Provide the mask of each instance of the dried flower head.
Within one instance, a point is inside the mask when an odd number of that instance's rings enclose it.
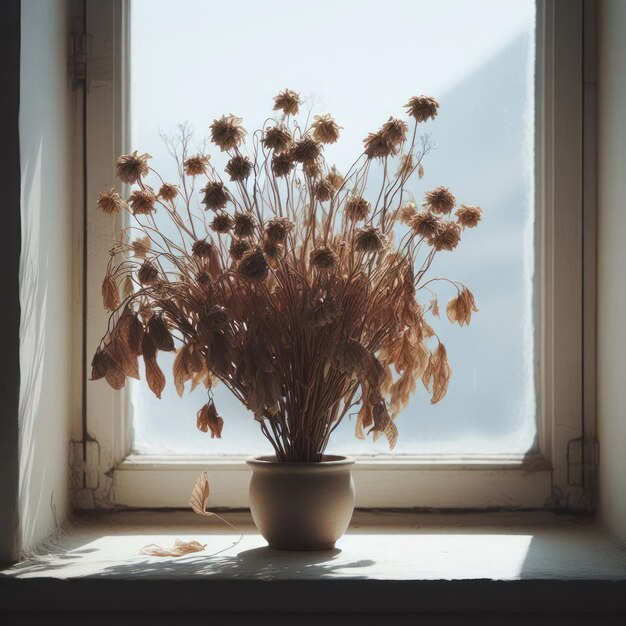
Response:
[[[438,217],[427,211],[420,211],[409,221],[409,225],[415,234],[428,240],[431,240],[438,233],[442,223]]]
[[[239,238],[245,238],[253,235],[256,224],[252,213],[235,212],[233,219],[234,224],[233,229],[234,235]]]
[[[277,217],[266,222],[264,234],[266,240],[271,242],[280,243],[284,242],[288,234],[293,228],[294,225],[292,221],[284,217]]]
[[[251,244],[247,240],[241,239],[233,239],[229,248],[229,253],[232,259],[236,261],[240,260],[244,255],[247,252],[251,249]]]
[[[482,216],[482,209],[477,206],[462,204],[460,207],[455,213],[458,222],[462,227],[473,228],[477,226],[481,220]]]
[[[149,171],[147,160],[151,158],[150,154],[145,153],[139,156],[136,150],[131,155],[121,155],[117,160],[115,164],[117,177],[123,182],[129,184],[133,184],[139,181],[139,179],[147,175]]]
[[[153,284],[157,282],[159,277],[159,272],[156,266],[150,261],[146,260],[142,265],[139,270],[137,276],[139,282],[143,285],[148,285]]]
[[[369,253],[376,253],[383,249],[385,245],[385,238],[377,228],[371,226],[367,226],[357,230],[355,237],[355,246],[358,251]]]
[[[221,151],[226,151],[234,148],[241,144],[247,134],[245,130],[242,126],[242,118],[231,115],[224,115],[219,119],[215,119],[211,126],[211,136],[213,143],[217,145]]]
[[[200,190],[205,195],[201,203],[205,205],[206,209],[217,210],[225,207],[229,199],[228,193],[223,183],[219,181],[209,181],[205,187]]]
[[[196,240],[192,245],[192,252],[193,256],[201,258],[207,258],[211,256],[213,245],[205,239],[201,240]]]
[[[188,158],[184,161],[183,165],[185,173],[189,176],[207,175],[207,168],[210,158],[208,155],[197,154]]]
[[[456,222],[440,222],[438,230],[431,238],[429,242],[437,251],[445,250],[447,251],[451,251],[455,249],[460,241],[461,235],[461,228]]]
[[[230,181],[244,181],[249,177],[252,170],[252,163],[248,157],[240,155],[234,155],[228,162],[225,168],[226,173],[230,176]]]
[[[380,158],[385,158],[397,154],[397,147],[383,135],[381,131],[374,133],[370,133],[364,141],[365,149],[364,148],[365,153],[369,159]]]
[[[322,116],[315,116],[314,121],[311,126],[314,140],[326,144],[331,144],[336,142],[339,138],[341,128],[329,113]]]
[[[416,205],[412,202],[408,202],[399,209],[398,216],[401,222],[405,224],[409,225],[417,213]]]
[[[384,123],[379,131],[383,139],[395,146],[405,141],[408,130],[408,124],[402,120],[396,118],[390,117],[388,121]]]
[[[288,129],[283,126],[277,126],[279,125],[268,128],[265,132],[265,135],[262,141],[266,148],[274,150],[277,153],[284,151],[292,144],[292,136]]]
[[[242,276],[252,281],[257,282],[263,281],[267,277],[269,269],[267,261],[262,251],[257,248],[246,253],[243,257],[237,268],[238,273]]]
[[[274,98],[274,110],[282,110],[285,115],[297,115],[301,101],[298,93],[289,89],[285,89],[276,96]]]
[[[304,137],[293,145],[292,156],[293,160],[302,163],[311,163],[317,160],[321,154],[322,149],[321,144],[310,137]]]
[[[455,196],[447,187],[440,186],[435,189],[426,193],[425,199],[422,205],[434,213],[443,214],[449,214],[455,206],[456,200]]]
[[[262,244],[262,248],[263,252],[267,258],[271,261],[276,261],[284,256],[284,246],[280,243],[273,241],[268,240],[264,240]]]
[[[280,177],[285,177],[294,169],[295,164],[290,151],[283,152],[274,154],[272,158],[272,170],[275,176]]]
[[[317,160],[309,161],[302,163],[302,170],[306,175],[312,179],[316,179],[321,176],[322,171],[322,167],[321,160],[319,159]]]
[[[178,193],[178,189],[177,185],[172,184],[168,183],[163,183],[159,190],[158,195],[160,198],[166,201],[173,201],[177,197]]]
[[[153,191],[149,188],[144,188],[142,189],[134,190],[129,197],[129,203],[134,215],[144,215],[149,214],[155,210],[156,197]]]
[[[135,257],[140,258],[145,258],[147,253],[151,250],[151,241],[149,236],[145,236],[135,239],[131,244]]]
[[[315,183],[313,188],[313,192],[317,200],[324,202],[330,200],[334,196],[335,190],[331,182],[326,176]]]
[[[433,97],[423,96],[412,97],[405,106],[407,109],[410,116],[414,118],[418,122],[424,122],[430,119],[435,119],[438,113],[439,104]]]
[[[344,210],[347,218],[353,221],[360,221],[366,218],[370,210],[371,206],[369,202],[360,196],[353,195],[347,199]]]
[[[326,246],[318,247],[311,251],[309,260],[311,265],[321,270],[329,270],[334,268],[338,263],[338,258],[336,253],[330,248]]]
[[[473,294],[465,287],[463,287],[457,296],[453,297],[449,302],[446,310],[447,316],[451,323],[457,322],[459,326],[468,325],[470,324],[472,312],[478,312]]]
[[[337,191],[341,188],[343,184],[345,179],[337,170],[335,165],[333,165],[328,173],[327,178],[334,190]]]
[[[100,192],[97,203],[98,208],[105,214],[117,214],[128,205],[126,202],[113,187],[109,192]]]
[[[210,226],[213,231],[222,234],[228,233],[233,226],[233,219],[227,213],[223,212],[219,212],[215,217],[211,223]]]

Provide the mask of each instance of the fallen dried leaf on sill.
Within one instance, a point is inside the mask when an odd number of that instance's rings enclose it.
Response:
[[[177,557],[205,550],[206,544],[202,544],[194,540],[190,541],[186,541],[176,540],[172,548],[164,548],[156,544],[150,544],[143,547],[140,551],[140,553],[150,556],[167,557]]]

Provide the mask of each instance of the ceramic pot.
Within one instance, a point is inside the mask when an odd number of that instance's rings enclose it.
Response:
[[[333,548],[337,539],[343,535],[349,525],[354,509],[354,485],[350,470],[355,461],[349,457],[324,455],[319,463],[278,463],[273,456],[252,457],[246,461],[253,471],[249,489],[249,497],[251,513],[258,530],[272,548],[284,550],[324,550]]]

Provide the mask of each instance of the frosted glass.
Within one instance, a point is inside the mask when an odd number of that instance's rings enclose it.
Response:
[[[247,129],[256,129],[270,113],[273,95],[287,87],[297,90],[314,105],[313,113],[332,113],[343,127],[341,142],[326,149],[326,158],[344,172],[360,152],[364,136],[392,115],[401,115],[408,97],[424,93],[441,101],[440,116],[427,127],[437,148],[426,158],[424,179],[414,181],[411,189],[419,200],[425,191],[444,183],[466,203],[482,205],[486,217],[478,230],[467,232],[458,250],[437,256],[432,275],[444,275],[468,284],[474,293],[480,310],[468,329],[450,325],[444,317],[435,327],[448,350],[453,373],[447,398],[432,406],[424,389],[418,389],[409,406],[398,416],[399,439],[394,453],[523,453],[533,445],[536,433],[533,304],[535,1],[453,0],[434,2],[427,0],[316,0],[311,10],[302,11],[302,4],[284,0],[210,2],[191,0],[133,0],[131,27],[131,110],[132,146],[155,157],[151,163],[171,181],[176,172],[158,133],[174,134],[178,123],[188,121],[196,132],[197,145],[201,144],[213,119],[226,112],[242,116]],[[161,400],[156,400],[142,382],[131,387],[134,448],[142,453],[251,454],[271,452],[252,416],[221,385],[215,392],[216,404],[225,421],[222,440],[212,439],[195,429],[195,413],[206,400],[206,391],[199,389],[179,399],[170,381]],[[328,450],[337,454],[388,454],[387,441],[361,441],[354,438],[354,416],[338,428]],[[209,144],[209,151],[216,166],[224,163],[223,156]],[[172,355],[160,354],[163,371],[171,371]],[[452,293],[440,287],[442,310]]]

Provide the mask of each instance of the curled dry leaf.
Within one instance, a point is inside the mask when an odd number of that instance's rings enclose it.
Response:
[[[199,477],[193,487],[189,503],[193,511],[199,515],[208,516],[214,515],[212,512],[206,511],[210,490],[208,476],[207,472],[203,472]]]
[[[223,418],[218,415],[214,402],[211,400],[197,412],[197,428],[203,432],[211,432],[211,438],[221,438],[221,434],[223,426]]]
[[[117,285],[115,279],[109,274],[107,274],[102,284],[102,294],[104,307],[110,311],[114,311],[120,304]]]
[[[143,547],[140,552],[144,555],[162,557],[178,557],[202,551],[205,549],[206,545],[194,540],[190,541],[183,541],[177,539],[172,548],[164,548],[156,544],[149,544]]]

